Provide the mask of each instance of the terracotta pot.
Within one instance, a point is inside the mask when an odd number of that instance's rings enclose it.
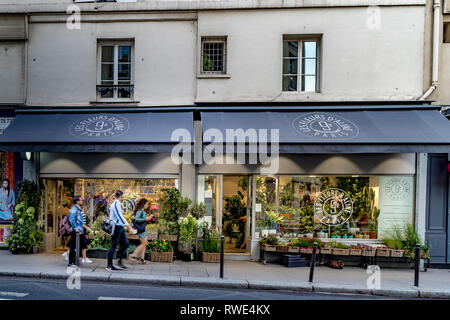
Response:
[[[377,239],[377,231],[369,231],[370,240],[371,239]]]

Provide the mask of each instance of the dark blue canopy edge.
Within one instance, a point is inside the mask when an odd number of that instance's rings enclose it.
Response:
[[[243,129],[246,133],[247,153],[249,141],[248,135],[252,132],[257,132],[257,143],[261,142],[260,130],[266,131],[270,143],[271,129],[278,129],[279,135],[279,153],[421,153],[450,153],[450,122],[439,111],[431,109],[415,110],[373,110],[369,111],[353,110],[344,111],[282,112],[275,111],[267,112],[201,112],[204,137],[203,143],[207,145],[216,139],[205,135],[209,129],[217,129],[208,132],[220,131],[223,141],[238,141],[235,137],[227,136],[227,129]]]
[[[193,112],[159,112],[125,113],[104,112],[102,113],[41,113],[37,114],[23,113],[18,114],[13,121],[0,137],[0,151],[17,152],[27,151],[32,152],[170,152],[178,140],[172,142],[172,135],[175,130],[180,129],[188,134],[192,142],[194,141],[193,124]]]

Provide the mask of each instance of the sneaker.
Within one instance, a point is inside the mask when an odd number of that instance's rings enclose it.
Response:
[[[69,256],[68,252],[65,252],[61,255],[66,259],[64,260],[68,261],[69,257]]]
[[[75,267],[78,266],[74,263],[70,263],[66,266],[71,267]]]
[[[122,264],[118,264],[120,265],[114,265],[115,268],[119,270],[124,270],[128,268]]]
[[[86,263],[89,264],[94,262],[88,258],[84,259],[82,259],[82,263]]]
[[[108,266],[104,269],[107,271],[116,271],[120,269],[116,268],[113,264],[113,266]]]

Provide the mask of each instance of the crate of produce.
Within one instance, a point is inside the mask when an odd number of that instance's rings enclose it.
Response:
[[[354,256],[361,256],[363,251],[364,250],[360,249],[351,248],[349,254],[349,255]]]
[[[365,248],[364,250],[363,248],[362,256],[370,257],[374,257],[376,254],[376,248]]]
[[[321,248],[320,250],[320,254],[327,255],[331,255],[332,253],[332,249],[330,248]]]
[[[404,256],[404,250],[399,250],[391,249],[390,252],[390,256],[392,257],[396,257],[400,258]]]
[[[287,253],[289,250],[289,246],[276,246],[276,251],[279,252],[283,252]]]
[[[312,248],[300,248],[300,253],[305,254],[312,254],[313,250]],[[315,252],[318,253],[318,251]]]
[[[350,252],[350,250],[349,249],[333,248],[332,251],[333,255],[337,255],[348,256]]]
[[[274,245],[263,244],[261,247],[262,250],[268,252],[275,252],[277,251],[277,247],[278,246]]]
[[[390,257],[390,254],[391,252],[389,248],[377,248],[376,251],[376,256],[381,257]]]
[[[289,246],[288,248],[288,252],[291,253],[299,253],[300,248],[298,247]]]

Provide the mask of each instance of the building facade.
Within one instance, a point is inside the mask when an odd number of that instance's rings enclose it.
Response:
[[[0,103],[15,110],[15,120],[0,138],[2,150],[12,152],[32,152],[32,159],[23,161],[24,177],[41,180],[45,197],[42,213],[47,249],[59,247],[56,224],[64,213],[65,193],[75,192],[86,197],[92,219],[103,211],[113,189],[123,188],[130,199],[145,196],[157,202],[157,191],[170,186],[178,187],[183,195],[205,203],[207,210],[206,220],[217,225],[236,242],[226,250],[246,258],[258,259],[258,240],[274,228],[267,221],[267,214],[273,211],[283,213],[288,221],[279,232],[291,235],[319,233],[324,237],[341,236],[348,242],[378,243],[396,227],[412,223],[423,238],[429,239],[427,213],[433,193],[430,189],[430,157],[441,157],[449,151],[448,124],[428,99],[420,100],[427,90],[427,53],[429,4],[426,0],[321,1],[214,2],[200,1],[122,1],[103,3],[92,1],[50,0],[6,1],[0,4]],[[335,222],[316,214],[306,226],[293,218],[313,207],[322,190],[341,189],[340,199],[352,198],[352,209]],[[241,228],[225,229],[224,218],[234,198],[243,208]],[[361,195],[370,199],[371,205],[362,208]],[[342,202],[331,207],[346,212]],[[262,155],[273,164],[265,166]],[[185,145],[178,145],[181,137],[186,138]],[[214,153],[214,162],[206,159]]]

